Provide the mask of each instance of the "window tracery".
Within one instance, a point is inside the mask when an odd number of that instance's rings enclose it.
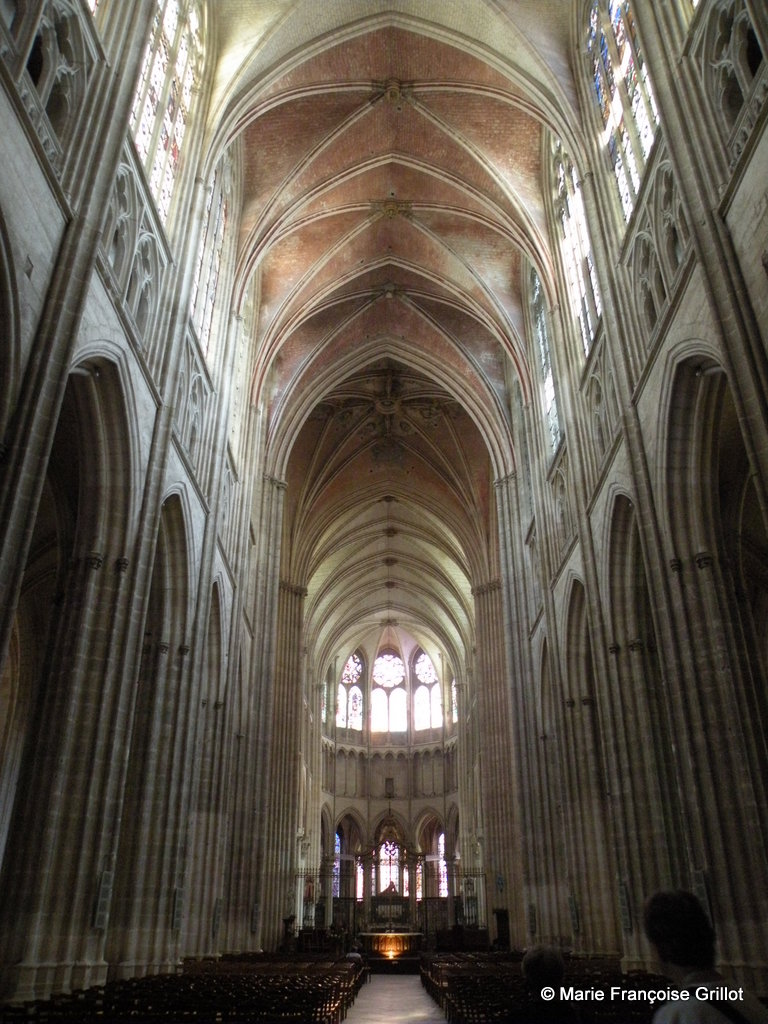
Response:
[[[571,161],[558,140],[554,149],[553,172],[555,187],[555,215],[561,231],[561,248],[569,296],[573,315],[579,325],[584,351],[588,355],[595,337],[602,311],[599,291],[579,179]]]
[[[628,262],[632,270],[634,285],[633,291],[639,319],[648,342],[667,308],[689,249],[690,230],[675,181],[671,165],[663,152],[653,171],[653,179],[646,191],[644,201],[636,216],[635,235],[628,250]]]
[[[732,161],[738,158],[757,121],[758,116],[768,96],[768,72],[762,49],[744,0],[720,0],[711,5],[697,50],[704,84],[724,139],[728,145]]]
[[[20,82],[20,92],[48,156],[56,163],[70,138],[87,89],[90,73],[95,61],[79,11],[63,0],[48,0],[43,7],[37,32],[32,43],[26,63],[27,79],[33,86],[32,92]],[[15,11],[9,27],[15,30],[19,12]]]
[[[334,857],[332,873],[332,896],[336,899],[340,898],[341,892],[341,835],[336,831],[334,845]]]
[[[445,834],[441,832],[438,837],[438,897],[448,897],[448,880],[447,863],[445,857]]]
[[[155,239],[153,235],[146,233],[139,240],[134,258],[126,296],[126,305],[132,314],[139,336],[144,339],[149,333],[154,317],[157,290],[159,279],[159,261]]]
[[[130,124],[138,154],[146,172],[162,220],[167,221],[194,91],[199,84],[203,52],[199,0],[157,0],[157,10],[143,62],[130,120]]]
[[[228,215],[229,170],[225,157],[218,164],[208,191],[203,232],[200,243],[191,293],[190,312],[204,354],[208,360],[212,354],[211,333],[215,303],[217,294]]]
[[[336,724],[338,728],[347,728],[361,731],[363,726],[363,694],[360,683],[363,672],[363,664],[360,657],[356,652],[349,656],[342,672],[337,691],[337,701]]]
[[[590,60],[594,89],[604,126],[603,142],[609,154],[625,219],[629,220],[638,194],[644,168],[652,147],[659,119],[649,75],[643,58],[632,8],[628,0],[594,0],[591,8],[587,37],[587,49]]]
[[[549,341],[543,289],[536,270],[532,269],[530,283],[530,298],[533,329],[536,340],[540,374],[543,390],[544,411],[546,419],[551,450],[555,451],[560,443],[561,435]]]
[[[384,892],[388,890],[400,892],[400,846],[395,840],[387,839],[380,844],[378,862],[379,874],[379,891]]]
[[[413,703],[413,716],[414,730],[419,731],[431,728],[439,728],[443,725],[442,699],[440,683],[432,662],[428,655],[422,651],[417,657],[414,663],[414,674],[419,684],[414,688]]]
[[[401,658],[394,651],[386,651],[379,654],[374,663],[372,676],[371,705],[371,732],[407,732],[407,699],[405,685],[405,666]]]

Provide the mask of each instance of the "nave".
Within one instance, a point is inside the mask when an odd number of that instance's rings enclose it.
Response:
[[[246,955],[335,957],[356,941],[366,953],[513,951],[549,944],[581,964],[605,959],[626,973],[653,969],[642,911],[655,891],[694,891],[718,935],[717,966],[727,978],[768,995],[768,74],[768,2],[756,0],[0,0],[0,1001],[22,1006],[87,991],[95,1002],[147,990],[169,1008],[198,987],[185,965]],[[257,979],[245,973],[233,985],[235,1013],[256,1003]]]
[[[568,1003],[547,1004],[523,978],[520,950],[503,953],[424,952],[405,963],[383,957],[359,958],[278,954],[253,954],[187,960],[177,974],[128,979],[18,1005],[0,1005],[0,1024],[75,1022],[79,1024],[275,1024],[415,1024],[561,1024],[575,1019],[581,1024],[650,1024],[655,1004],[642,994],[666,988],[664,978],[645,972],[622,973],[615,958],[567,957],[563,983],[580,991],[602,991],[605,998],[579,1006],[575,1017]],[[625,994],[619,1000],[612,996],[617,990]]]
[[[429,996],[417,975],[391,975],[373,974],[369,984],[363,987],[346,1018],[346,1024],[381,1024],[385,1022],[405,1022],[417,1024],[444,1024],[445,1017],[437,1004]]]

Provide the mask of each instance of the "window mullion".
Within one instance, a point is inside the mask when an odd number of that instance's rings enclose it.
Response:
[[[636,87],[639,93],[639,100],[642,105],[651,135],[655,137],[655,132],[658,125],[658,116],[652,96],[651,86],[645,68],[644,62],[638,52],[633,32],[627,23],[630,15],[629,11],[623,10],[622,15],[624,26],[626,44],[629,48],[637,83]],[[637,119],[631,109],[631,101],[627,94],[627,101],[630,105],[630,113],[642,156],[641,161],[641,167],[645,164],[647,157],[637,131]],[[650,143],[647,151],[650,151]]]
[[[614,94],[611,101],[613,128],[617,143],[623,153],[627,185],[630,190],[633,206],[637,195],[642,168],[645,162],[639,137],[637,133],[634,115],[628,97],[624,72],[608,8],[601,7],[600,24],[606,43],[611,64],[614,87]],[[632,173],[623,132],[628,140],[635,173]],[[621,119],[620,124],[616,122],[615,109],[617,98],[621,111]],[[629,42],[625,27],[625,45]],[[630,57],[634,53],[630,48]]]

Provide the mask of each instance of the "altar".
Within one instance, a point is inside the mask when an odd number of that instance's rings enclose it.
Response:
[[[377,957],[383,957],[391,960],[403,956],[411,955],[417,952],[423,947],[423,932],[397,931],[362,932],[359,937],[366,955]]]

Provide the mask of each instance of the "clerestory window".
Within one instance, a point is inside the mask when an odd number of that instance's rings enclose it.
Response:
[[[644,168],[652,146],[659,120],[650,79],[642,54],[631,4],[626,0],[593,0],[586,39],[595,93],[603,122],[603,145],[608,149],[625,220],[629,220],[637,197]]]
[[[588,355],[595,337],[602,310],[597,279],[588,230],[580,182],[573,164],[559,141],[555,144],[553,156],[554,201],[555,211],[561,234],[561,250],[572,314],[579,326],[584,352]]]
[[[418,683],[414,689],[413,702],[413,726],[416,731],[441,727],[443,723],[442,696],[440,683],[431,659],[425,652],[420,652],[414,663],[414,673]]]
[[[360,682],[363,671],[363,663],[361,657],[356,653],[352,653],[345,664],[338,686],[337,699],[336,724],[338,728],[346,728],[361,731],[363,726],[363,695]]]
[[[226,156],[219,162],[208,190],[203,233],[200,244],[191,294],[190,312],[203,353],[210,362],[213,353],[212,336],[213,316],[221,268],[223,248],[228,215],[229,167]]]
[[[176,181],[194,93],[199,84],[202,66],[203,49],[199,0],[157,0],[157,8],[143,62],[130,120],[137,152],[147,174],[152,193],[162,220],[167,220]]]
[[[543,393],[543,403],[551,450],[555,451],[559,444],[561,436],[548,331],[543,289],[537,271],[532,268],[530,282],[530,300],[532,323],[539,363],[539,370]]]
[[[405,684],[405,667],[401,658],[394,651],[384,651],[377,657],[373,667],[371,697],[371,732],[407,732],[407,702]]]

